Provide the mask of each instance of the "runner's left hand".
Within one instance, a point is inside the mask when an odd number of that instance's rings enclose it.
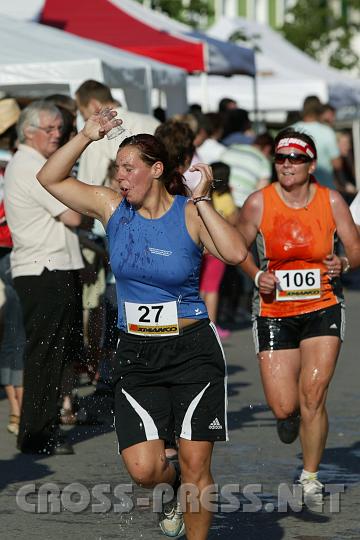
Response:
[[[210,194],[211,185],[213,181],[213,176],[211,167],[209,165],[202,163],[197,163],[188,170],[191,172],[198,171],[201,173],[201,177],[200,181],[197,185],[192,192],[192,197],[195,198],[205,196],[209,196]]]
[[[330,254],[326,256],[326,257],[323,261],[327,268],[327,272],[330,278],[332,279],[340,276],[340,275],[342,271],[342,264],[341,260],[337,255],[333,254]]]

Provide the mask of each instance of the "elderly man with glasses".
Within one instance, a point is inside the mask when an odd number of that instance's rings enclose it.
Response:
[[[80,299],[77,270],[83,267],[78,238],[74,228],[80,225],[81,216],[66,207],[46,191],[36,179],[36,175],[46,161],[59,147],[62,131],[62,117],[58,108],[48,101],[35,101],[23,110],[17,123],[18,149],[8,165],[5,174],[5,204],[8,222],[12,235],[14,247],[11,256],[11,268],[15,286],[22,306],[27,342],[24,375],[24,395],[18,440],[18,447],[23,453],[72,454],[73,448],[60,437],[59,415],[61,397],[61,385],[64,368],[71,359],[72,333],[78,330],[77,318],[79,311],[78,303]]]

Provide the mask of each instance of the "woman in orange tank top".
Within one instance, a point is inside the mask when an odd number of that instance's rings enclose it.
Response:
[[[303,454],[303,470],[299,479],[305,503],[309,505],[321,505],[323,500],[323,486],[316,477],[327,438],[328,422],[325,404],[328,387],[335,369],[344,331],[344,308],[339,277],[341,273],[360,265],[360,238],[348,208],[340,194],[318,184],[312,175],[316,166],[316,148],[311,136],[287,128],[275,138],[275,165],[278,181],[250,196],[241,210],[239,228],[250,244],[256,241],[259,258],[259,267],[250,255],[241,266],[255,282],[254,307],[254,337],[266,399],[276,418],[279,437],[285,443],[293,443],[299,432]],[[337,234],[345,247],[346,257],[338,257],[333,250]]]

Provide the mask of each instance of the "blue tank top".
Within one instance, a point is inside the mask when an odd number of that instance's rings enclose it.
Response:
[[[126,331],[125,302],[154,304],[173,301],[177,302],[178,317],[200,319],[208,317],[205,305],[199,295],[199,278],[202,255],[202,250],[191,238],[187,229],[185,219],[185,209],[188,199],[183,196],[175,196],[173,203],[169,210],[159,219],[145,219],[124,198],[108,221],[106,230],[109,242],[110,262],[116,281],[118,308],[118,327]]]

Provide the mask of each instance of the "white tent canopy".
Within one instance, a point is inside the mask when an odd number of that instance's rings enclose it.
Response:
[[[62,31],[32,22],[21,21],[1,16],[0,21],[0,47],[1,51],[0,70],[0,89],[14,96],[25,94],[35,97],[54,92],[74,91],[84,80],[91,78],[104,82],[110,87],[123,89],[129,109],[140,112],[151,112],[151,88],[158,88],[166,93],[168,113],[183,112],[186,108],[186,75],[184,71],[149,59],[121,51],[115,48],[69,34]]]
[[[22,20],[38,20],[39,15],[43,7],[44,0],[13,0],[7,1],[0,2],[0,13],[6,16]]]
[[[279,33],[264,25],[238,17],[230,19],[223,17],[208,32],[210,36],[228,39],[237,32],[246,36],[248,40],[244,43],[255,45],[260,50],[256,52],[257,80],[258,88],[258,109],[264,111],[276,111],[297,110],[301,109],[304,98],[308,95],[318,95],[321,100],[326,101],[330,100],[336,107],[348,106],[360,103],[360,83],[340,71],[325,66],[317,62],[285,40]],[[221,78],[213,78],[209,93],[209,100],[212,108],[217,108],[218,100],[225,96],[235,98],[241,107],[252,109],[254,104],[253,87],[247,78],[242,76],[235,76],[230,79]],[[200,83],[193,79],[188,82],[189,102],[198,101],[201,96],[201,90]]]
[[[120,10],[143,22],[161,32],[169,32],[180,37],[191,37],[199,40],[205,43],[207,48],[207,67],[206,71],[208,74],[229,75],[236,73],[246,74],[248,76],[253,76],[255,69],[253,52],[247,47],[241,47],[235,44],[212,37],[203,32],[195,31],[191,26],[183,24],[164,13],[149,8],[135,0],[108,0]]]
[[[318,79],[297,80],[288,78],[275,77],[267,78],[260,77],[257,79],[258,87],[257,93],[258,105],[258,110],[264,112],[283,112],[301,109],[304,98],[309,95],[317,95],[325,103],[328,99],[328,94],[326,86],[323,82]],[[244,108],[250,111],[254,109],[254,84],[248,77],[235,75],[230,78],[218,76],[212,76],[207,90],[206,101],[206,105],[208,109],[213,111],[217,110],[220,100],[225,97],[233,99],[237,102],[239,107]],[[204,92],[200,77],[189,77],[187,81],[189,103],[199,103],[205,105],[203,101],[204,97]]]

